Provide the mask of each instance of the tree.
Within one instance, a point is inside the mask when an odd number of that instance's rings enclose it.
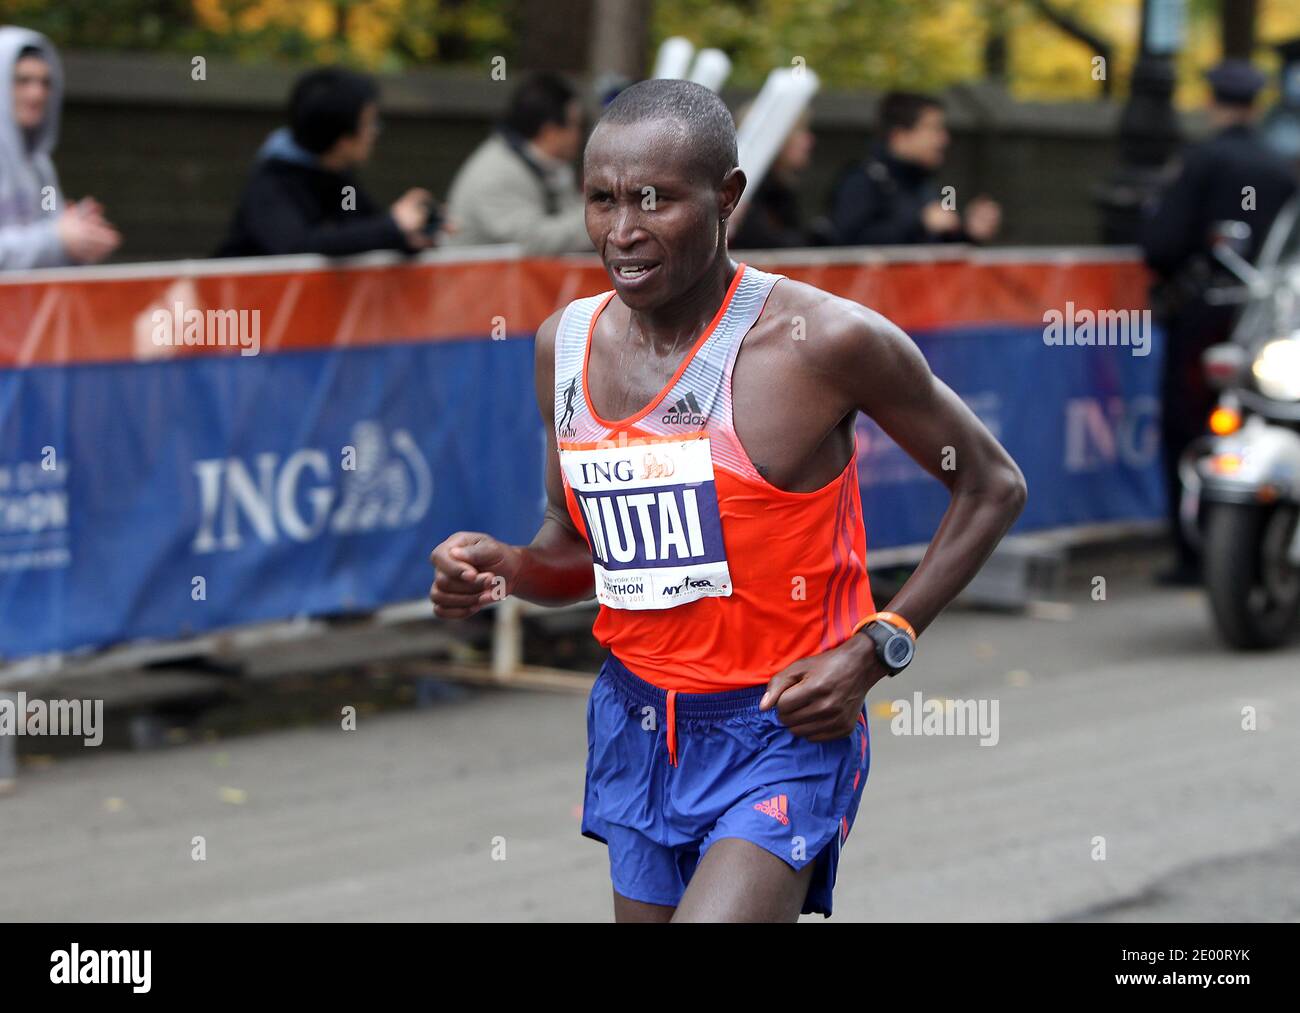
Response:
[[[1258,11],[1257,0],[1220,0],[1220,19],[1223,57],[1228,58],[1250,59],[1254,49],[1256,24]]]
[[[1109,67],[1112,57],[1112,47],[1110,43],[1071,14],[1054,6],[1049,0],[1030,0],[1030,8],[1047,22],[1085,45]],[[1100,79],[1100,90],[1104,96],[1109,97],[1112,91],[1112,77],[1105,73]]]

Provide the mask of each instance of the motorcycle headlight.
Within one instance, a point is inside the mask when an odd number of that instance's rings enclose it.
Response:
[[[1291,401],[1300,400],[1300,340],[1292,338],[1271,341],[1264,345],[1257,354],[1252,367],[1252,372],[1259,390],[1265,396],[1276,400]]]

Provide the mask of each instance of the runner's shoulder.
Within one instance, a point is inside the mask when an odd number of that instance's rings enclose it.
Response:
[[[553,355],[556,337],[561,322],[565,314],[576,304],[585,301],[584,299],[575,299],[556,310],[540,325],[535,335],[536,349],[538,357]]]
[[[551,314],[538,328],[535,334],[534,367],[535,393],[544,420],[549,420],[553,410],[552,397],[553,397],[555,341],[559,324],[565,309],[560,309]]]
[[[539,358],[543,350],[553,355],[556,336],[561,319],[568,307],[562,307],[554,312],[544,320],[537,330],[535,336]]]
[[[568,307],[563,307],[554,312],[544,320],[535,333],[535,366],[538,373],[553,374],[556,339],[560,322]]]
[[[911,343],[911,339],[896,325],[883,315],[857,302],[833,294],[808,284],[785,278],[772,291],[764,315],[777,331],[788,327],[792,347],[801,362],[814,371],[832,376],[842,376],[845,369],[858,369],[868,356],[892,354],[899,342]]]

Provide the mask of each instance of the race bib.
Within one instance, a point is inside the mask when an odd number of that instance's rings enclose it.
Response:
[[[633,610],[667,609],[708,597],[729,597],[733,591],[723,541],[709,439],[668,437],[639,440],[628,445],[576,450],[560,449],[560,464],[581,512],[592,551],[597,601],[608,607]]]

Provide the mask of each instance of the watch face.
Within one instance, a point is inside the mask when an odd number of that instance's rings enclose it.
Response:
[[[914,646],[910,638],[902,634],[898,634],[890,637],[884,646],[883,652],[885,661],[888,666],[895,669],[901,669],[909,663],[914,653]]]

